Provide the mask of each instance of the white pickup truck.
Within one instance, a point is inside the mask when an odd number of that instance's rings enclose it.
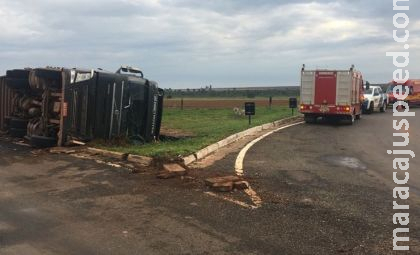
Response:
[[[364,94],[363,109],[364,113],[371,113],[375,111],[375,110],[379,110],[381,112],[385,112],[387,108],[388,99],[387,94],[383,92],[381,87],[379,86],[367,86],[369,87],[365,88]]]

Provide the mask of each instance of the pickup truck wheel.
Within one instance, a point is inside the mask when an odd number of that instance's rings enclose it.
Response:
[[[380,109],[380,113],[381,111],[382,113],[386,112],[387,106],[387,102],[385,101]]]

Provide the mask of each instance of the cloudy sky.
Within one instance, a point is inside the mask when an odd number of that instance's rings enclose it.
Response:
[[[291,0],[90,0],[0,0],[0,76],[8,69],[30,66],[57,66],[95,68],[100,67],[113,72],[122,64],[140,67],[148,78],[158,81],[162,88],[201,87],[211,84],[215,87],[238,86],[267,86],[298,85],[300,68],[303,63],[312,68],[348,68],[353,64],[364,73],[365,78],[372,83],[390,81],[394,68],[391,58],[385,56],[385,52],[403,50],[402,45],[393,41],[392,35],[393,27],[392,20],[394,13],[392,0],[321,0],[315,1]],[[420,79],[420,1],[410,0],[410,40],[410,75]]]

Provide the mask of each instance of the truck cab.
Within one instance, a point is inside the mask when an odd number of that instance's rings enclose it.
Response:
[[[419,106],[420,104],[420,80],[409,80],[404,83],[400,83],[393,81],[390,83],[386,92],[389,99],[388,102],[389,104],[393,104],[399,99],[397,99],[399,93],[403,94],[409,93],[408,94],[407,98],[403,100],[406,102],[411,106],[411,105],[415,105]],[[394,94],[394,88],[398,86],[402,86],[402,91],[398,92],[397,90],[397,97]]]

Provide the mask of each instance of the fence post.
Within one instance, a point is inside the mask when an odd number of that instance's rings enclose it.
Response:
[[[181,110],[183,110],[184,106],[184,100],[185,99],[181,98]]]

